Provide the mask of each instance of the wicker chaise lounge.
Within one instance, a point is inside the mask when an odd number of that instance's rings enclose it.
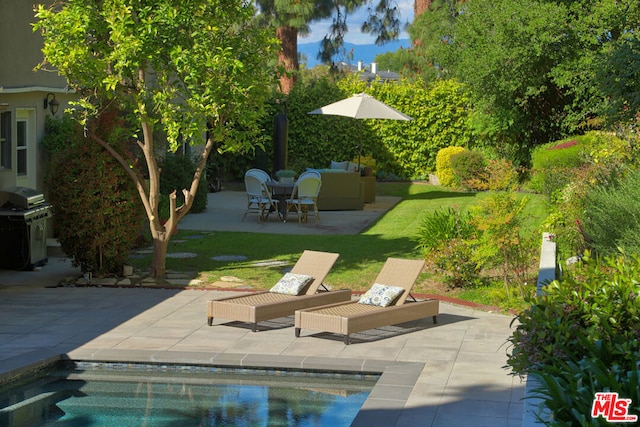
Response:
[[[208,301],[207,306],[208,326],[213,325],[213,317],[252,323],[252,331],[257,332],[257,322],[293,315],[295,310],[351,300],[351,290],[319,291],[325,278],[338,258],[340,254],[305,250],[290,272],[294,274],[311,276],[313,280],[300,290],[299,295],[289,295],[267,291]]]
[[[295,336],[299,338],[301,329],[309,329],[335,333],[344,335],[344,343],[348,345],[350,334],[379,327],[398,324],[431,316],[436,324],[439,311],[439,301],[435,299],[422,301],[406,301],[413,286],[425,264],[423,260],[410,260],[394,258],[388,258],[370,291],[375,288],[379,289],[393,287],[400,287],[396,291],[400,296],[389,299],[390,305],[386,306],[371,305],[372,301],[367,304],[362,300],[332,304],[321,307],[296,310],[295,315]]]

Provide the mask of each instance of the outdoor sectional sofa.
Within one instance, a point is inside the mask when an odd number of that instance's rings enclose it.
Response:
[[[363,210],[365,201],[365,184],[361,179],[360,172],[349,172],[340,170],[320,169],[322,183],[317,202],[318,209],[322,211],[333,210]]]

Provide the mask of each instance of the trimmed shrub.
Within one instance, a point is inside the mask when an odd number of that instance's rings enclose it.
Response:
[[[138,193],[133,182],[121,165],[101,146],[83,138],[81,132],[75,132],[74,143],[68,148],[60,151],[54,155],[46,184],[49,201],[52,205],[54,214],[54,232],[61,245],[61,249],[71,258],[74,266],[80,267],[83,272],[92,272],[96,275],[120,274],[146,217],[141,205]],[[109,125],[119,126],[119,121],[108,123],[115,117],[104,112],[100,127],[102,133],[108,134],[115,130]],[[112,141],[112,145],[126,157],[126,152],[122,148],[122,144]]]
[[[576,168],[583,164],[585,159],[582,155],[581,147],[575,139],[567,141],[555,142],[543,145],[533,150],[532,155],[532,176],[529,185],[532,190],[551,197],[555,191],[560,190],[572,180],[573,176],[572,171]]]
[[[482,190],[483,185],[478,186],[483,180],[486,174],[486,162],[484,156],[479,151],[467,150],[451,156],[451,168],[453,169],[454,177],[454,181],[459,184],[462,188],[469,190]]]
[[[467,151],[466,148],[458,146],[452,146],[450,147],[444,148],[438,151],[436,158],[436,174],[441,185],[448,187],[456,187],[460,184],[456,180],[456,176],[451,164],[451,158],[455,155]]]

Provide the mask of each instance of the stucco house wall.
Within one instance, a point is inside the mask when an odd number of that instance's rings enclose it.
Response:
[[[0,139],[0,189],[15,186],[22,186],[44,191],[43,184],[44,175],[43,162],[44,154],[40,148],[39,142],[44,134],[45,117],[53,115],[49,108],[44,108],[45,98],[58,100],[59,107],[56,117],[60,117],[74,95],[68,91],[66,80],[54,72],[34,71],[34,67],[42,60],[42,38],[37,32],[33,32],[31,23],[35,22],[33,2],[22,0],[0,0]],[[44,0],[45,4],[52,1]]]

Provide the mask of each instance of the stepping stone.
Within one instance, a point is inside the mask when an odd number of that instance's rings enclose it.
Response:
[[[177,252],[175,253],[169,253],[165,256],[168,258],[176,258],[181,259],[197,257],[197,253],[183,252]]]
[[[284,261],[272,260],[266,260],[264,261],[259,261],[252,264],[252,266],[257,267],[264,267],[277,266],[288,265],[288,263]]]
[[[220,279],[221,281],[226,282],[231,282],[240,283],[245,282],[241,279],[233,276],[222,276]]]
[[[225,262],[232,261],[244,261],[248,259],[246,256],[240,255],[221,255],[217,256],[211,257],[212,260],[217,261],[227,261]]]

